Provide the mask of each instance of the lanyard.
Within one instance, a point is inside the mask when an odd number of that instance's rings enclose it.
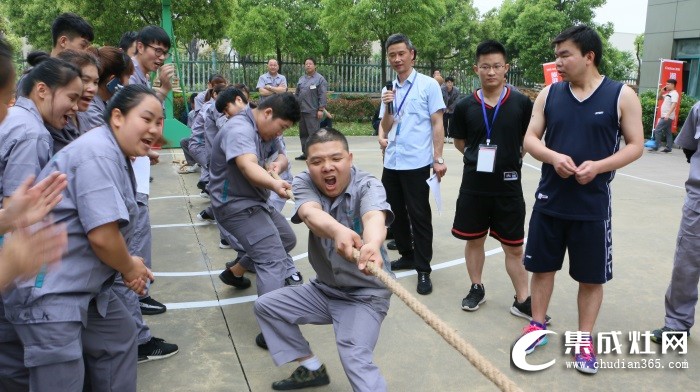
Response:
[[[484,89],[480,90],[480,96],[483,116],[487,131],[487,145],[490,145],[490,138],[492,127],[495,122],[502,100],[508,88],[504,87],[495,108],[494,114],[491,123],[489,123],[484,99],[483,90]]]
[[[417,71],[413,79],[410,83],[409,89],[408,90],[402,100],[396,112],[398,116],[401,116],[401,110],[407,97],[409,94],[412,88],[415,83],[415,80],[417,76]],[[395,95],[395,100],[397,97],[397,95]]]

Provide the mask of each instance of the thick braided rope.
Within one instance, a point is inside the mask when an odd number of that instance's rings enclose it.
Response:
[[[448,343],[458,351],[478,370],[483,374],[501,390],[512,392],[521,390],[517,385],[498,369],[486,358],[482,355],[469,343],[460,336],[447,324],[417,299],[387,273],[372,263],[367,263],[367,270],[375,276],[387,286],[391,292],[401,299],[407,306],[419,316],[432,328]],[[359,259],[359,253],[357,251],[355,259]]]

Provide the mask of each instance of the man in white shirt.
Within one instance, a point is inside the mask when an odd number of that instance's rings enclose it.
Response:
[[[679,93],[675,90],[677,82],[675,79],[668,79],[666,85],[662,88],[661,93],[663,98],[663,102],[661,108],[661,116],[658,121],[654,133],[656,144],[654,148],[650,148],[649,151],[656,151],[660,148],[662,137],[666,135],[666,148],[661,151],[667,153],[672,152],[673,142],[673,136],[671,131],[671,127],[676,115],[676,107],[679,101]]]

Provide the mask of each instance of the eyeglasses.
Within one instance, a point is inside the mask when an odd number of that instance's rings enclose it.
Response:
[[[145,45],[153,49],[155,53],[158,57],[163,56],[167,59],[168,58],[172,55],[169,52],[169,51],[162,49],[163,48],[153,46],[149,44],[147,44]]]
[[[481,71],[485,72],[489,72],[493,69],[495,72],[499,72],[505,68],[505,65],[501,64],[497,64],[493,65],[482,65],[478,67]]]

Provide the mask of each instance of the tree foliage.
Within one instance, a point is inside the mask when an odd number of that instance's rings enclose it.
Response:
[[[445,6],[446,12],[440,16],[431,31],[427,37],[425,45],[421,47],[420,53],[422,58],[429,61],[434,62],[441,60],[448,60],[470,58],[475,49],[477,43],[478,21],[478,12],[474,7],[471,0],[445,0]]]
[[[319,0],[240,0],[236,5],[234,12],[236,16],[231,22],[228,32],[233,47],[241,54],[254,54],[273,55],[281,62],[282,53],[296,57],[324,55],[328,53],[327,36],[318,23],[321,14]]]
[[[107,3],[90,0],[0,0],[0,4],[6,7],[11,29],[18,35],[27,37],[29,43],[38,49],[49,50],[51,46],[50,27],[56,16],[63,12],[73,12],[80,15],[90,22],[95,31],[95,43],[99,45],[116,45],[124,32],[131,30],[138,30],[148,24],[160,25],[162,8],[160,0],[111,0]],[[223,38],[231,16],[231,0],[175,0],[172,5],[174,32],[179,42],[185,44],[194,38],[214,43]]]

